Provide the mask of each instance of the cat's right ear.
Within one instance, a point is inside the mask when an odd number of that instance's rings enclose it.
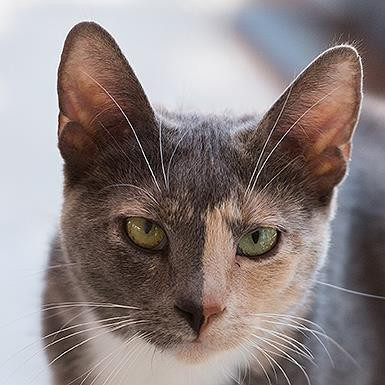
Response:
[[[100,149],[100,143],[112,139],[105,136],[113,136],[117,142],[129,138],[134,134],[133,129],[137,132],[151,129],[155,121],[154,114],[149,102],[141,86],[132,69],[113,38],[101,27],[97,24],[92,22],[82,22],[74,27],[69,33],[65,41],[58,73],[58,90],[60,114],[58,131],[60,151],[67,164],[74,164],[78,167],[82,167],[88,160],[93,158]]]
[[[289,171],[288,163],[281,165],[278,158],[274,161],[274,156],[292,160],[298,159],[299,166],[302,182],[321,203],[328,202],[335,186],[340,183],[346,172],[349,162],[352,136],[359,117],[362,95],[362,66],[360,57],[356,49],[348,45],[341,45],[329,49],[319,56],[298,76],[270,109],[261,120],[257,130],[241,135],[250,153],[260,151],[256,158],[260,168],[257,172],[256,182],[262,170],[269,179],[268,173],[276,167]],[[261,136],[264,141],[260,144]]]

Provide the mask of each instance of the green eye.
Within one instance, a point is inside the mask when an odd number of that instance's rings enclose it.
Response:
[[[239,255],[249,257],[255,257],[260,256],[266,253],[274,248],[277,243],[279,234],[277,229],[268,227],[262,227],[242,237],[238,244],[237,253]]]
[[[159,226],[152,222],[144,218],[140,217],[130,217],[126,220],[125,229],[127,234],[133,243],[143,248],[148,249],[161,249],[164,244],[166,237],[164,230]]]

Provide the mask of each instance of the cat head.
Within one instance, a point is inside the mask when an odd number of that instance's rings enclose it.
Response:
[[[293,82],[262,118],[252,115],[239,117],[176,113],[153,109],[132,69],[111,36],[96,23],[81,23],[73,28],[66,40],[59,69],[58,82],[59,106],[59,147],[65,162],[65,180],[61,235],[62,248],[68,261],[74,264],[71,275],[86,301],[120,305],[113,307],[101,307],[93,310],[98,319],[127,315],[138,322],[115,331],[121,336],[138,333],[151,344],[185,361],[197,362],[220,352],[237,349],[241,345],[254,344],[261,327],[268,330],[274,327],[274,314],[298,314],[306,305],[313,278],[325,258],[334,192],[345,175],[350,155],[351,139],[360,111],[362,79],[360,59],[354,47],[343,45],[329,49],[313,61]]]

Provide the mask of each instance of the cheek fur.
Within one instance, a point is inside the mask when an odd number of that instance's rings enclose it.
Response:
[[[267,260],[261,263],[244,257],[238,258],[235,264],[235,255],[233,235],[227,224],[229,219],[238,219],[243,215],[232,201],[217,207],[207,213],[205,223],[206,227],[205,246],[203,255],[204,275],[204,290],[203,301],[214,298],[225,302],[227,313],[225,317],[212,325],[217,337],[228,334],[222,338],[224,344],[232,340],[232,334],[243,335],[248,326],[252,329],[258,322],[258,313],[273,313],[286,314],[307,303],[307,298],[312,279],[315,274],[322,265],[328,242],[328,236],[329,210],[318,212],[305,219],[297,215],[287,216],[286,220],[291,226],[289,231],[283,236],[278,252],[271,260]],[[258,205],[254,205],[252,215],[261,218],[267,217],[267,213],[271,212],[272,203],[260,200]],[[277,215],[276,220],[282,219]]]
[[[273,260],[261,263],[245,258],[239,260],[240,267],[234,271],[230,285],[229,305],[239,322],[243,321],[251,327],[258,324],[258,313],[288,314],[300,307],[307,305],[309,292],[313,277],[318,271],[323,263],[327,249],[329,237],[328,213],[318,213],[309,219],[305,228],[292,231],[283,241],[277,254]]]

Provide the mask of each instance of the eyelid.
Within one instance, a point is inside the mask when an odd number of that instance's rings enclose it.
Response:
[[[283,233],[287,233],[288,231],[286,228],[281,225],[278,225],[274,226],[269,226],[271,227],[275,227],[279,232]]]
[[[139,217],[143,218],[148,221],[153,223],[163,229],[165,229],[165,227],[161,224],[160,223],[158,219],[150,216],[148,212],[138,211],[128,211],[126,212],[121,212],[112,216],[112,220],[116,221],[117,222],[121,222],[131,217]]]
[[[277,229],[280,233],[286,233],[288,232],[286,228],[279,224],[280,225],[269,223],[256,223],[252,224],[248,224],[242,229],[243,231],[240,236],[244,236],[258,230],[258,229],[263,228],[273,228]]]

